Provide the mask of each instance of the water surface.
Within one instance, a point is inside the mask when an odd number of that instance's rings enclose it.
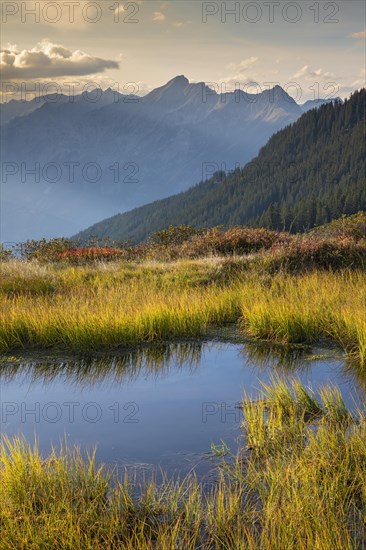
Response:
[[[241,411],[239,405],[245,394],[257,395],[261,387],[261,382],[268,383],[273,376],[298,379],[316,391],[320,386],[332,384],[338,386],[348,407],[352,409],[365,402],[365,382],[352,367],[347,366],[339,350],[325,347],[288,349],[259,344],[211,341],[161,344],[111,356],[96,356],[87,358],[21,357],[3,359],[1,367],[1,388],[2,432],[10,436],[22,434],[31,441],[38,437],[41,450],[45,453],[65,440],[71,445],[76,443],[84,449],[97,447],[97,460],[121,466],[142,467],[153,470],[161,468],[171,474],[179,472],[184,475],[194,467],[199,476],[206,474],[212,467],[211,445],[220,446],[223,440],[234,452],[241,436]]]

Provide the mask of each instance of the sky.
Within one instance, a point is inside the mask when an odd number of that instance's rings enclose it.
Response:
[[[168,1],[142,0],[127,2],[108,0],[11,1],[1,0],[1,69],[2,75],[1,100],[30,99],[38,94],[55,92],[76,93],[97,87],[110,87],[121,92],[142,95],[183,73],[191,82],[205,82],[218,91],[231,91],[238,87],[252,93],[280,85],[300,103],[310,99],[345,96],[365,85],[365,3],[361,0],[316,1],[300,0],[296,2],[278,1],[202,2],[198,0],[172,0]]]

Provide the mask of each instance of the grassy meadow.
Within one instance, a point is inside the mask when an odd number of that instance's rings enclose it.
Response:
[[[248,228],[197,230],[190,228],[171,228],[154,236],[148,243],[134,246],[126,243],[77,245],[63,239],[25,243],[19,257],[0,249],[0,352],[5,356],[21,350],[69,351],[79,353],[120,348],[137,349],[140,343],[200,339],[213,328],[235,322],[245,338],[289,344],[310,344],[327,339],[337,344],[361,373],[366,370],[366,215],[360,214],[334,222],[303,236]],[[83,549],[180,549],[357,550],[366,549],[366,424],[365,409],[352,416],[346,409],[336,388],[323,388],[318,398],[296,382],[286,384],[278,380],[263,389],[263,396],[255,402],[246,395],[243,404],[245,442],[236,456],[227,461],[224,452],[216,481],[206,487],[191,475],[180,482],[166,479],[161,485],[151,479],[142,484],[97,465],[93,454],[87,460],[78,448],[56,450],[46,457],[22,439],[2,439],[0,449],[0,549],[36,548]]]
[[[115,549],[138,550],[158,548],[162,550],[181,549],[254,549],[283,550],[294,549],[353,550],[366,548],[366,416],[361,411],[354,417],[347,411],[337,390],[323,387],[319,401],[299,383],[287,384],[273,382],[256,402],[246,397],[243,403],[243,427],[247,443],[230,462],[224,456],[218,469],[216,481],[205,487],[192,476],[180,481],[166,480],[158,486],[152,478],[136,485],[134,478],[125,477],[121,482],[115,472],[96,465],[94,454],[85,459],[78,449],[65,449],[43,458],[36,445],[32,447],[22,439],[11,440],[4,438],[0,447],[0,518],[2,533],[0,548],[48,548],[78,550],[91,549]]]
[[[247,265],[247,260],[240,257],[234,258],[213,257],[208,259],[184,260],[163,263],[147,262],[133,264],[121,262],[97,263],[87,265],[43,264],[13,260],[3,263],[0,284],[1,315],[0,320],[0,351],[7,352],[27,348],[82,350],[131,346],[143,342],[202,336],[209,327],[232,322],[238,322],[244,334],[252,338],[267,339],[283,343],[311,343],[325,337],[333,340],[363,365],[366,361],[366,276],[362,270],[344,270],[335,272],[318,270],[297,274],[282,272],[269,274]]]

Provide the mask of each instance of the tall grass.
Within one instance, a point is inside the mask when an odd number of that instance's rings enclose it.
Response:
[[[363,366],[366,364],[366,276],[358,271],[339,274],[320,272],[315,272],[297,276],[283,275],[273,277],[267,286],[255,282],[248,285],[245,298],[242,302],[242,327],[250,335],[256,338],[268,339],[286,343],[312,343],[324,337],[330,338],[337,343]]]
[[[14,293],[8,286],[2,297],[2,315],[0,321],[0,347],[4,350],[22,346],[63,347],[78,349],[103,346],[130,345],[143,341],[167,339],[179,336],[198,336],[204,327],[236,320],[239,314],[238,293],[234,287],[222,288],[218,294],[216,287],[201,285],[186,285],[184,268],[176,272],[168,271],[164,274],[158,266],[154,268],[123,269],[118,270],[75,268],[48,272],[49,278],[43,276],[18,283]],[[48,285],[52,287],[50,291],[43,291]]]
[[[297,383],[290,386],[277,382],[265,388],[259,400],[246,399],[243,406],[244,418],[243,427],[247,443],[231,463],[223,462],[215,482],[207,488],[191,476],[180,482],[165,480],[158,486],[152,478],[141,482],[127,476],[122,480],[115,473],[97,465],[94,453],[85,460],[78,449],[63,449],[44,458],[36,446],[32,447],[21,439],[3,439],[0,448],[0,522],[2,534],[0,548],[111,549],[220,549],[309,550],[362,549],[366,547],[366,533],[364,520],[366,512],[366,418],[363,410],[355,419],[347,412],[338,393],[330,388],[324,388],[319,399]]]
[[[295,275],[280,273],[271,276],[247,265],[241,258],[228,259],[213,258],[205,260],[187,260],[170,263],[118,264],[98,264],[87,266],[39,265],[35,262],[8,262],[2,265],[0,284],[0,350],[6,351],[27,347],[50,348],[65,348],[79,350],[132,345],[144,341],[165,340],[177,337],[199,337],[212,325],[220,325],[230,322],[240,322],[243,332],[254,338],[268,339],[286,343],[310,343],[325,337],[333,339],[363,367],[366,362],[366,275],[360,271],[346,271],[342,272],[316,271]]]

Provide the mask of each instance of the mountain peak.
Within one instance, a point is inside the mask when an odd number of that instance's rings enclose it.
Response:
[[[188,85],[189,85],[189,80],[183,75],[178,75],[166,83],[166,87],[170,86],[174,86],[185,87]]]
[[[273,88],[269,90],[269,93],[273,95],[273,97],[277,98],[278,99],[289,99],[290,97],[286,91],[279,85],[278,84],[273,87]]]
[[[152,101],[156,102],[162,100],[167,103],[174,103],[179,102],[184,94],[185,89],[189,86],[189,80],[183,75],[178,75],[169,81],[164,85],[160,87],[155,89],[146,96],[145,95],[146,101]]]

